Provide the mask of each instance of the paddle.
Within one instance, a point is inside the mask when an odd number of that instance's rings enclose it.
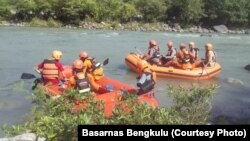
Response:
[[[21,78],[22,79],[33,79],[37,77],[33,74],[27,73],[22,73]]]
[[[109,62],[109,58],[108,58],[106,59],[105,59],[102,65],[103,66],[107,65]]]

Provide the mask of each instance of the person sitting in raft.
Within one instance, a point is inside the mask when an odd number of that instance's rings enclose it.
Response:
[[[199,49],[197,48],[195,48],[195,43],[194,42],[190,42],[189,45],[189,50],[187,51],[191,52],[189,53],[193,55],[191,56],[195,56],[189,60],[191,61],[189,62],[194,63],[197,59],[198,61],[198,53]]]
[[[90,92],[91,90],[100,94],[103,93],[110,92],[106,89],[107,88],[102,86],[98,84],[97,84],[91,75],[87,75],[87,78],[83,71],[84,69],[84,65],[82,61],[78,59],[74,61],[72,66],[73,76],[69,79],[69,83],[71,88],[75,88],[79,93],[83,93]]]
[[[138,63],[137,67],[138,65],[139,76],[137,78],[137,83],[138,91],[137,93],[138,95],[145,94],[153,90],[156,83],[156,76],[155,72],[153,72],[146,64],[148,63],[144,60],[143,60],[139,62]]]
[[[150,40],[149,43],[148,51],[147,54],[143,55],[142,59],[144,59],[148,61],[148,62],[152,64],[161,65],[160,56],[161,58],[160,51],[159,46],[158,46],[156,41],[154,40]]]
[[[192,68],[195,68],[200,66],[201,62],[201,60],[198,60],[198,55],[199,49],[197,48],[195,48],[195,43],[194,42],[190,42],[189,45],[189,52],[191,55],[190,54],[190,58],[191,56],[190,61],[192,65]]]
[[[171,66],[182,69],[192,69],[192,66],[190,62],[190,58],[191,58],[195,57],[187,51],[189,50],[187,50],[185,44],[181,43],[179,46],[180,50],[177,54],[177,61],[171,61],[165,65],[168,67]]]
[[[213,50],[213,45],[211,43],[207,43],[205,46],[205,51],[206,49],[205,56],[204,65],[210,67],[214,66],[216,62],[216,55],[214,51]]]
[[[173,47],[173,42],[172,41],[168,41],[170,42],[166,42],[168,43],[166,44],[168,48],[168,50],[166,54],[161,58],[162,64],[166,64],[168,62],[176,59],[176,55],[177,53],[176,48]]]
[[[100,80],[103,76],[104,78],[104,72],[102,66],[103,65],[94,58],[93,57],[89,57],[87,52],[86,51],[82,51],[81,53],[80,51],[79,58],[81,60],[82,60],[84,66],[84,70],[83,71],[85,74],[86,76],[88,72],[90,74],[94,77],[94,80]]]
[[[42,80],[44,85],[51,84],[55,85],[59,85],[62,79],[63,81],[65,77],[63,72],[64,70],[62,64],[61,65],[60,60],[62,56],[63,55],[61,51],[57,50],[54,50],[52,53],[52,57],[48,59],[46,59],[41,63],[34,68],[35,71],[41,74]]]

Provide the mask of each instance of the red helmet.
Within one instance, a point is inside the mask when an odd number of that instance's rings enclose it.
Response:
[[[180,50],[184,49],[185,47],[186,49],[186,45],[183,43],[182,42],[179,46]]]
[[[82,69],[83,67],[83,62],[80,60],[78,59],[74,61],[72,67],[75,69]]]
[[[166,44],[168,47],[172,47],[173,46],[173,42],[172,41],[168,41],[170,42],[166,42],[168,43]]]
[[[150,40],[149,43],[150,46],[156,46],[157,44],[158,43],[154,40]]]
[[[87,52],[85,51],[81,51],[79,54],[79,58],[87,58],[88,56]]]

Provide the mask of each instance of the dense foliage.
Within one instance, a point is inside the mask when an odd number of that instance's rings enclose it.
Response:
[[[53,20],[62,22],[64,24],[78,24],[83,21],[90,21],[97,22],[108,21],[124,23],[136,21],[146,23],[154,22],[175,23],[179,23],[183,26],[189,26],[196,25],[206,27],[210,27],[219,24],[224,24],[231,28],[243,28],[250,27],[250,0],[175,0],[0,0],[0,21],[2,20],[17,22],[29,22],[34,18],[38,18],[44,20]]]
[[[34,100],[36,102],[36,106],[33,111],[33,115],[31,119],[24,124],[11,127],[6,126],[2,127],[5,134],[10,136],[26,132],[31,132],[46,138],[51,141],[64,140],[68,141],[77,140],[77,125],[82,124],[207,124],[211,107],[211,103],[210,101],[215,91],[216,86],[210,86],[212,87],[202,88],[194,87],[189,89],[169,87],[168,93],[173,100],[172,106],[167,108],[153,108],[145,104],[138,103],[136,96],[130,95],[124,96],[118,104],[111,117],[105,117],[103,110],[102,102],[95,100],[91,94],[85,96],[78,94],[73,90],[70,91],[63,96],[55,100],[46,98],[44,93],[38,89],[35,93]],[[86,109],[72,113],[72,102],[81,100],[87,101]],[[127,104],[130,108],[130,111],[127,110]]]

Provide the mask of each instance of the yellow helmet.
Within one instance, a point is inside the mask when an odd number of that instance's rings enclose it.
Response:
[[[206,50],[211,51],[213,50],[213,45],[211,43],[207,43],[205,46]]]
[[[195,43],[194,42],[190,42],[189,45],[189,47],[194,48],[195,48]]]
[[[54,50],[52,53],[52,57],[57,60],[60,60],[63,54],[62,52],[58,50]]]
[[[82,69],[84,64],[83,63],[81,60],[78,59],[74,61],[72,67],[75,69]]]

